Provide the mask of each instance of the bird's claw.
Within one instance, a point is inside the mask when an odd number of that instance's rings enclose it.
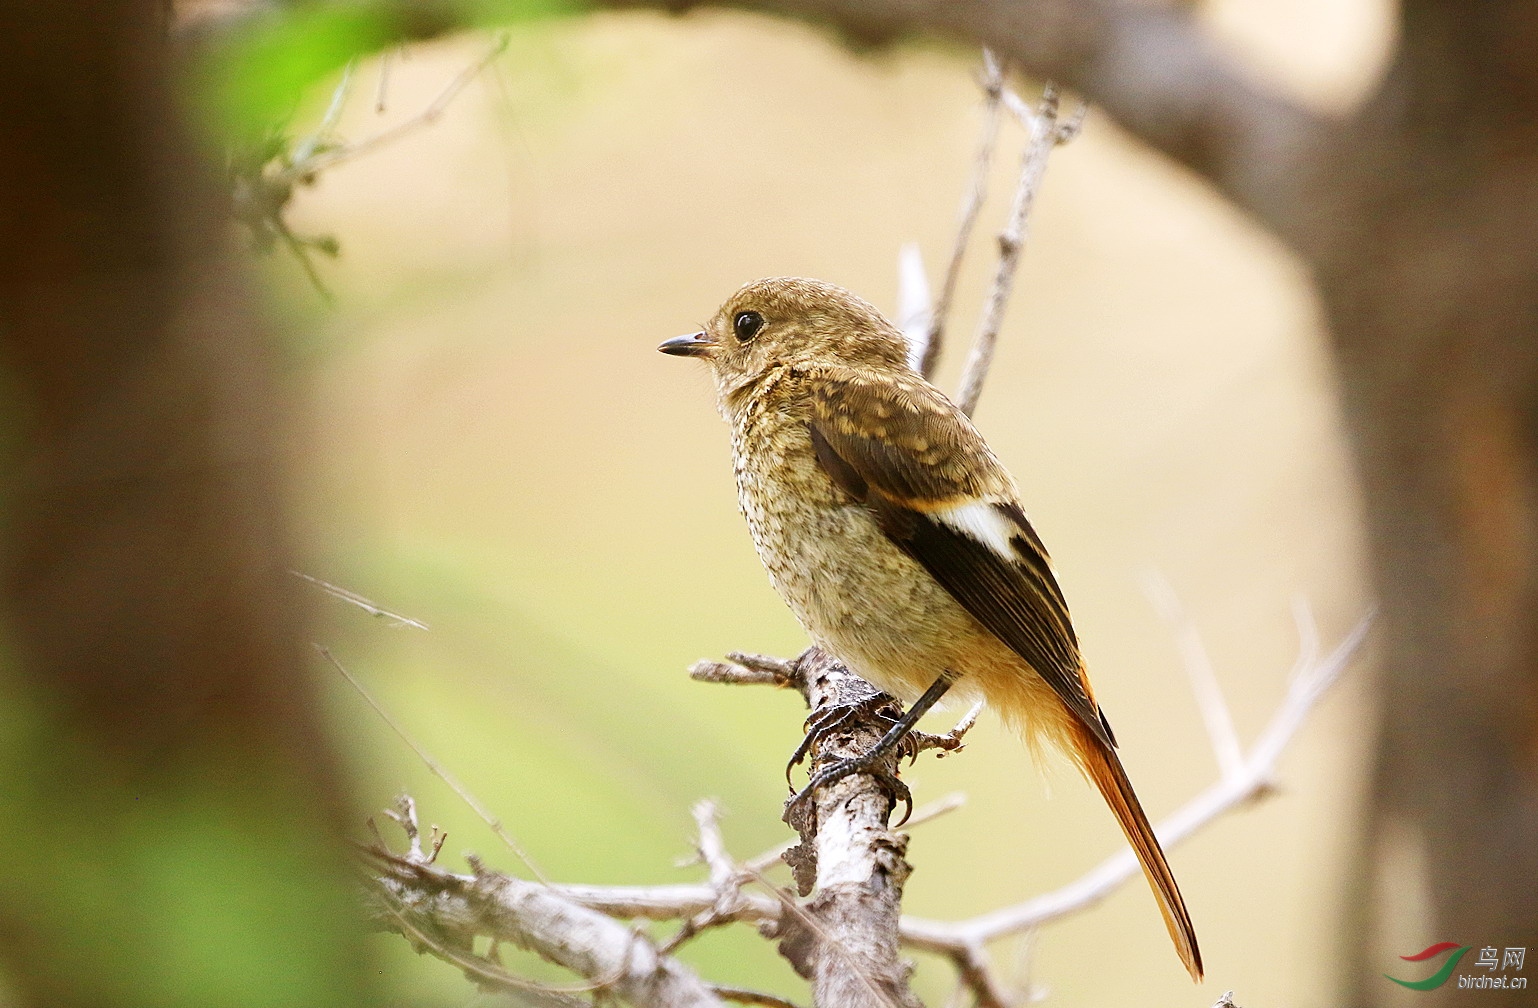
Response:
[[[801,764],[816,745],[829,735],[843,727],[851,719],[858,715],[869,714],[894,723],[898,720],[884,709],[892,702],[885,694],[878,694],[859,702],[826,707],[807,719],[805,736],[791,756],[785,768],[786,783],[793,788],[792,775],[795,767]]]
[[[817,792],[855,774],[862,773],[872,776],[892,796],[894,809],[899,802],[904,806],[903,816],[892,828],[899,828],[907,822],[913,811],[911,790],[897,775],[881,766],[886,754],[878,748],[861,755],[840,760],[814,773],[805,786],[788,800],[785,815],[786,821],[794,821],[799,811]]]

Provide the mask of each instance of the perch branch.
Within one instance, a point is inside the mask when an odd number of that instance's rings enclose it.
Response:
[[[816,790],[806,804],[790,804],[786,819],[801,835],[801,843],[785,855],[802,896],[816,892],[803,907],[776,890],[785,911],[778,922],[779,950],[812,984],[818,1006],[901,1008],[921,1008],[908,985],[908,969],[899,956],[898,928],[902,890],[911,869],[904,857],[907,836],[889,830],[887,821],[899,795],[907,792],[897,779],[899,753],[893,753],[875,773],[858,773]],[[900,712],[891,698],[879,693],[828,654],[815,647],[798,657],[799,677],[812,712],[810,723],[836,726],[818,733],[812,753],[813,769],[868,753]]]
[[[368,853],[385,864],[381,882],[411,913],[416,929],[426,935],[481,935],[522,944],[529,930],[544,928],[542,941],[568,947],[590,940],[585,925],[564,923],[523,900],[531,889],[546,893],[560,906],[573,906],[621,920],[687,920],[713,912],[720,920],[753,924],[790,941],[792,962],[807,962],[807,925],[787,910],[796,906],[771,886],[769,894],[742,889],[744,876],[756,880],[780,850],[768,851],[731,870],[733,897],[723,908],[721,884],[732,862],[713,824],[714,812],[700,812],[702,858],[713,873],[710,882],[653,886],[534,885],[494,873],[477,864],[474,876],[456,876],[420,863],[428,858],[416,833],[414,809],[403,817],[411,852],[403,858],[373,847]],[[1007,1008],[1020,1002],[996,977],[987,953],[989,942],[1030,930],[1092,907],[1139,872],[1130,850],[1123,850],[1062,889],[957,923],[902,916],[896,928],[902,945],[946,957],[981,1008]],[[1366,636],[1372,617],[1364,617],[1333,651],[1320,658],[1316,628],[1299,607],[1300,657],[1280,708],[1237,767],[1160,824],[1157,833],[1167,849],[1226,814],[1270,794],[1279,757],[1325,692],[1336,682]],[[901,862],[901,838],[885,831],[885,819],[891,796],[859,785],[857,805],[877,805],[860,827],[883,854],[874,858],[857,849],[845,810],[818,805],[818,818],[828,817],[818,832],[817,879],[839,899],[852,898],[837,875],[855,865]],[[851,971],[844,937],[821,927],[824,910],[814,899],[808,908],[819,931],[809,939],[820,945],[829,965],[858,987],[849,1003],[891,1005],[907,1002],[874,998],[867,985],[882,974]],[[813,690],[828,689],[819,662],[837,665],[815,651],[793,663],[757,658],[754,663],[775,669],[807,662],[805,677]],[[914,825],[959,806],[957,795],[916,812]],[[390,918],[380,922],[419,941]],[[857,871],[852,892],[863,901]],[[618,932],[606,932],[605,942],[617,941]],[[601,969],[581,974],[602,978]],[[850,781],[871,780],[859,774]]]

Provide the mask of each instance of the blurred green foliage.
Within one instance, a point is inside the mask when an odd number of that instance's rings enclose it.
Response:
[[[469,30],[526,23],[577,12],[583,6],[576,0],[447,0],[418,4],[386,1],[362,3],[297,3],[252,16],[211,42],[200,55],[201,95],[215,124],[233,140],[260,137],[291,116],[312,86],[359,58],[412,39]]]

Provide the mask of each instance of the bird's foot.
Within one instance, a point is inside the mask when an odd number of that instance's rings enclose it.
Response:
[[[845,727],[853,719],[863,716],[869,716],[895,725],[900,719],[889,710],[896,702],[884,693],[878,693],[863,700],[852,703],[828,706],[819,711],[807,720],[805,736],[792,755],[785,768],[786,783],[793,787],[792,776],[794,769],[804,761],[813,748],[830,735]]]
[[[903,743],[884,744],[885,739],[864,754],[839,760],[814,773],[805,786],[788,800],[784,816],[786,821],[793,823],[805,813],[807,804],[817,792],[855,774],[868,774],[892,796],[894,809],[900,802],[904,808],[903,814],[893,828],[899,828],[906,823],[913,810],[913,802],[910,789],[896,774],[885,766],[886,760],[895,746]]]

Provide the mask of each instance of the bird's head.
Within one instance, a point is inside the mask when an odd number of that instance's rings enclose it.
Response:
[[[810,279],[779,277],[753,281],[731,296],[701,331],[665,341],[658,349],[667,354],[698,357],[710,364],[722,396],[751,383],[769,370],[786,365],[837,365],[879,370],[906,368],[907,347],[903,335],[868,302],[833,284]]]

